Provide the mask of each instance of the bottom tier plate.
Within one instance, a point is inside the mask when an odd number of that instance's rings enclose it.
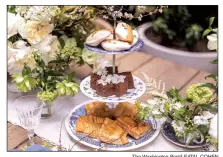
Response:
[[[83,94],[92,99],[105,102],[121,102],[126,101],[135,100],[140,97],[145,93],[146,89],[145,83],[139,78],[135,76],[133,76],[134,86],[136,88],[132,89],[128,89],[127,94],[126,94],[122,96],[118,97],[114,95],[113,96],[103,97],[97,94],[96,95],[96,91],[90,87],[90,76],[81,81],[80,88]]]
[[[127,137],[130,143],[123,145],[108,144],[96,139],[91,138],[80,134],[76,132],[75,133],[76,122],[79,116],[83,116],[86,115],[85,106],[87,104],[91,102],[93,102],[96,100],[91,100],[86,102],[85,102],[75,107],[66,118],[65,122],[65,126],[67,131],[72,138],[80,143],[95,149],[113,151],[121,151],[135,149],[143,146],[153,141],[159,134],[161,126],[160,122],[156,120],[151,119],[144,121],[147,123],[148,123],[152,124],[153,128],[153,130],[149,132],[145,135],[139,139],[137,140],[134,139],[129,136]],[[118,103],[105,103],[111,108],[115,107]],[[133,101],[129,101],[127,102],[134,103],[134,101]]]

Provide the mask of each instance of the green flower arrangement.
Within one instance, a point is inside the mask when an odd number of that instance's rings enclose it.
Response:
[[[190,86],[186,89],[187,98],[191,99],[193,104],[197,104],[201,105],[204,104],[208,104],[210,100],[213,95],[213,93],[211,89],[210,88],[201,86],[201,83],[197,83],[199,84],[194,84]]]
[[[201,143],[205,141],[212,144],[216,146],[217,144],[217,127],[217,117],[218,107],[217,103],[218,98],[217,89],[218,89],[217,84],[213,83],[199,83],[193,84],[187,87],[185,97],[181,95],[178,89],[174,88],[171,89],[166,92],[164,90],[161,86],[157,88],[157,82],[155,84],[153,78],[149,78],[145,73],[144,75],[147,82],[146,84],[149,90],[150,91],[146,92],[154,98],[147,100],[147,103],[143,103],[137,102],[135,104],[137,111],[137,118],[143,120],[141,119],[156,118],[166,118],[167,122],[173,127],[175,135],[179,140],[183,141],[186,145],[190,145],[192,143]],[[216,79],[215,75],[212,74],[207,76],[207,77]],[[165,87],[165,82],[163,86]]]

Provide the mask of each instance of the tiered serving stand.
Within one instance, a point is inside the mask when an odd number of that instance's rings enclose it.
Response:
[[[135,76],[133,76],[134,84],[135,88],[133,89],[129,89],[126,94],[120,97],[113,96],[103,97],[98,95],[95,90],[93,90],[90,86],[90,76],[89,76],[83,80],[80,85],[80,88],[83,94],[92,99],[100,101],[114,103],[126,101],[135,100],[143,95],[146,89],[145,84],[141,79]],[[131,49],[123,51],[116,52],[103,50],[103,49],[86,45],[85,46],[88,50],[101,54],[108,54],[113,55],[113,72],[114,74],[115,67],[115,63],[116,55],[118,54],[122,54],[134,52],[140,50],[143,46],[143,41],[139,40]]]
[[[145,93],[146,89],[145,83],[139,78],[135,76],[133,76],[134,84],[135,89],[129,89],[126,94],[120,97],[114,96],[103,97],[97,94],[95,90],[93,90],[90,86],[90,76],[87,76],[80,84],[80,88],[82,93],[93,100],[86,102],[75,107],[68,116],[65,122],[65,125],[68,132],[72,138],[78,141],[83,144],[96,149],[114,151],[120,151],[134,149],[141,147],[149,143],[155,139],[158,135],[159,134],[161,125],[160,125],[159,121],[154,121],[156,120],[150,119],[146,120],[146,122],[152,124],[153,128],[154,129],[139,139],[138,140],[128,137],[129,143],[124,145],[107,144],[96,139],[91,138],[86,136],[75,133],[76,121],[77,120],[79,116],[83,116],[86,115],[85,106],[87,104],[91,102],[97,101],[101,101],[106,103],[110,108],[114,108],[119,102],[127,102],[134,103],[136,99],[140,97]],[[101,54],[108,54],[113,56],[113,60],[112,62],[113,68],[113,72],[114,74],[115,70],[116,55],[120,54],[124,54],[138,51],[142,48],[144,44],[143,41],[139,40],[138,41],[134,46],[127,50],[116,52],[118,51],[107,51],[101,48],[97,47],[93,47],[85,44],[85,48],[93,52]]]

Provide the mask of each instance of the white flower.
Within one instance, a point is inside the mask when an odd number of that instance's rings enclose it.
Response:
[[[172,103],[172,108],[178,110],[184,106],[182,103],[178,102],[177,102],[173,104]]]
[[[44,39],[44,40],[37,44],[32,45],[32,47],[38,50],[39,50],[40,53],[41,51],[43,62],[44,60],[45,64],[48,64],[49,61],[56,59],[56,56],[60,49],[60,43],[57,38],[57,36],[54,36],[50,34],[51,35],[49,35],[45,38]]]
[[[161,93],[156,90],[155,90],[148,92],[154,96],[158,96],[161,97],[165,99],[168,99],[168,97],[165,93]]]
[[[193,119],[194,124],[199,125],[208,125],[209,123],[208,119],[206,117],[202,116],[195,116]]]
[[[44,24],[40,22],[36,21],[27,21],[19,15],[17,13],[18,23],[18,31],[20,35],[21,35],[23,39],[27,39],[30,44],[36,44],[40,42],[51,33],[54,27],[53,24]]]
[[[17,22],[16,15],[12,13],[8,12],[8,39],[12,36],[18,33]]]
[[[25,6],[17,6],[16,9],[17,12],[27,20],[33,21],[37,21],[43,24],[47,24],[51,23],[54,17],[60,12],[60,8],[57,6]]]
[[[125,12],[124,14],[124,18],[131,20],[135,17],[130,13]]]
[[[207,119],[212,119],[215,115],[208,111],[203,111],[202,113],[202,117],[203,116]]]
[[[8,46],[8,72],[11,74],[21,74],[22,71],[25,63],[31,68],[37,67],[34,59],[33,56],[31,47],[27,47],[25,42],[21,40],[19,40],[13,44],[9,43]]]
[[[142,15],[141,13],[137,18],[140,22],[141,21],[143,16]]]
[[[217,122],[217,113],[212,120],[211,118],[211,120],[209,132],[210,136],[213,138],[217,139],[217,133],[218,135],[217,131],[218,129],[217,125],[218,127]]]
[[[173,127],[175,131],[183,133],[181,132],[184,132],[184,128],[185,122],[181,121],[177,121],[173,120],[171,124]]]
[[[217,43],[218,45],[218,39],[217,34],[213,33],[215,34],[208,35],[207,38],[209,40],[207,46],[209,50],[217,50],[218,46]]]

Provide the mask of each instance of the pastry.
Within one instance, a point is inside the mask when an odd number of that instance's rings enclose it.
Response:
[[[114,144],[124,144],[128,143],[127,134],[127,132],[118,125],[115,121],[108,118],[104,118],[93,116],[80,116],[82,117],[78,117],[76,124],[76,132],[80,133],[93,138],[98,139],[104,142]]]
[[[114,108],[110,109],[110,115],[111,117],[116,119],[117,118],[123,116],[128,116],[134,118],[135,118],[137,114],[137,110],[134,104],[132,104],[128,102],[121,102]]]
[[[92,116],[82,116],[78,117],[76,124],[76,132],[78,132],[87,136],[94,138],[98,138],[100,129],[101,129],[102,125],[104,121],[104,118]]]
[[[91,115],[101,117],[109,117],[109,114],[110,110],[108,106],[103,102],[95,101],[97,102],[93,102],[85,105],[85,108],[88,115]]]
[[[97,46],[103,41],[108,38],[108,37],[111,33],[111,31],[107,30],[101,30],[94,32],[89,36],[87,38],[85,43],[88,45],[93,46]]]
[[[102,141],[107,143],[118,144],[124,144],[128,143],[127,134],[115,121],[108,118],[105,118],[104,123],[102,125],[102,129],[101,127],[98,139]]]
[[[128,134],[132,136],[133,138],[138,139],[143,136],[148,132],[152,130],[152,125],[150,124],[148,124],[143,121],[138,121],[135,119],[128,116],[121,116],[116,119],[117,124],[119,124],[122,128],[128,132]]]
[[[105,50],[110,51],[121,51],[126,50],[132,47],[131,46],[128,42],[126,42],[112,39],[108,40],[106,40],[101,43],[101,45]]]
[[[119,39],[126,42],[131,43],[132,43],[133,39],[133,34],[131,26],[130,26],[127,24],[123,22],[119,22],[116,28],[115,27],[115,32],[118,36]]]
[[[139,35],[137,31],[138,30],[133,30],[133,40],[131,44],[131,47],[135,45],[138,41],[139,39]]]

